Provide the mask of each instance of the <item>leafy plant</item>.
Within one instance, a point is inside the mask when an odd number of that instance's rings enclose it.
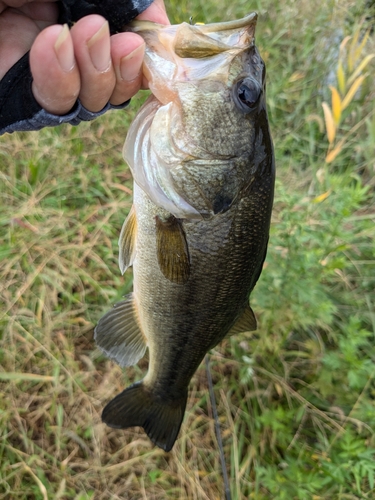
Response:
[[[338,135],[347,114],[345,112],[355,100],[362,87],[362,94],[366,93],[366,88],[365,83],[370,73],[365,71],[374,57],[375,53],[365,54],[366,45],[370,35],[369,29],[360,40],[363,29],[360,24],[351,36],[346,36],[340,44],[339,57],[336,74],[337,82],[337,87],[330,85],[331,95],[331,106],[325,102],[322,103],[324,114],[326,130],[329,146],[325,160],[327,164],[331,163],[342,150],[347,143],[348,138],[361,124],[361,122],[357,123],[338,140]]]

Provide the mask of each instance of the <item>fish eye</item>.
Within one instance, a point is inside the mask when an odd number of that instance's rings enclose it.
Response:
[[[262,92],[261,88],[257,82],[251,78],[247,78],[238,82],[235,88],[235,101],[240,110],[244,112],[249,112],[255,109],[259,101]]]

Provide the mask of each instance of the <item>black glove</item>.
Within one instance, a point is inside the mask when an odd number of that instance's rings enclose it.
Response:
[[[67,23],[70,25],[81,18],[90,14],[99,14],[108,20],[111,34],[114,34],[122,31],[124,26],[149,7],[153,0],[65,0],[60,1],[60,11],[59,24]]]
[[[78,102],[68,115],[62,117],[51,114],[43,110],[34,97],[32,91],[32,77],[29,64],[29,53],[27,53],[12,67],[0,81],[0,134],[17,130],[37,130],[46,126],[57,125],[66,122],[76,125],[82,120],[90,120],[101,114],[111,107],[118,108],[124,106],[113,106],[107,105],[100,113],[92,113],[87,110]],[[100,14],[108,20],[111,34],[122,31],[123,27],[151,5],[153,0],[62,0],[59,4],[60,9],[59,24],[67,23],[70,25],[86,15],[93,14]]]

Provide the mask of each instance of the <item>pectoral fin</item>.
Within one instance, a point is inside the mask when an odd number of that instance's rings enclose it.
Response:
[[[157,241],[157,256],[160,269],[164,276],[173,283],[182,284],[188,280],[190,272],[190,263],[187,243],[184,231],[182,226],[178,219],[171,215],[166,221],[162,221],[159,217],[156,217]]]
[[[131,366],[137,363],[144,355],[147,347],[145,338],[138,324],[133,296],[133,294],[129,294],[125,300],[118,303],[100,319],[95,329],[94,336],[97,345],[107,356],[115,361],[121,366]]]
[[[257,324],[255,316],[249,304],[231,329],[227,335],[228,336],[232,336],[232,335],[247,331],[253,331],[257,329]]]
[[[135,254],[135,243],[136,239],[137,223],[134,205],[133,205],[122,227],[119,239],[119,265],[121,273],[124,274],[127,268],[132,265],[134,260]]]

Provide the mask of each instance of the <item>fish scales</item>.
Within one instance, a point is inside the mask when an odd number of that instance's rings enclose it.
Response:
[[[213,154],[217,157],[221,155],[226,159],[228,156],[228,151],[237,153],[242,151],[246,151],[248,144],[247,137],[238,137],[236,123],[237,121],[230,111],[232,107],[231,97],[231,93],[229,89],[223,94],[221,103],[216,103],[216,107],[213,109],[212,103],[203,91],[197,92],[195,88],[190,88],[188,92],[180,92],[181,98],[185,103],[189,103],[189,108],[182,111],[185,130],[190,137],[193,137],[200,150],[204,152],[206,157]],[[215,136],[212,135],[212,119],[209,118],[215,113],[217,122],[221,124],[216,131]],[[198,123],[193,117],[200,113],[202,116]]]
[[[249,296],[261,273],[267,247],[274,188],[274,160],[265,104],[265,66],[254,45],[255,13],[241,20],[202,26],[179,25],[170,27],[138,22],[131,28],[145,38],[146,46],[144,70],[154,95],[141,108],[128,133],[123,152],[135,179],[133,207],[122,229],[119,242],[121,272],[133,265],[134,291],[100,320],[95,331],[95,340],[103,351],[122,366],[134,365],[149,349],[149,365],[147,375],[110,401],[103,411],[103,421],[114,428],[143,427],[153,443],[167,451],[171,449],[177,437],[185,411],[189,382],[207,352],[227,336],[243,331],[256,329],[256,321],[249,304]]]
[[[165,398],[175,399],[194,373],[207,351],[213,347],[226,335],[248,303],[248,291],[260,272],[261,263],[256,259],[248,259],[248,253],[255,255],[266,253],[267,238],[259,237],[269,210],[267,196],[249,196],[240,200],[236,220],[232,225],[227,240],[220,245],[220,250],[215,252],[215,266],[213,270],[212,254],[199,250],[201,237],[194,223],[186,223],[184,227],[191,250],[190,256],[193,271],[189,279],[189,287],[182,287],[177,284],[171,286],[163,277],[157,264],[155,247],[151,247],[147,235],[152,229],[152,218],[144,218],[139,229],[139,243],[140,255],[149,263],[149,267],[144,266],[134,273],[134,281],[140,288],[135,292],[144,299],[139,306],[140,316],[147,319],[147,324],[143,324],[146,335],[150,339],[149,347],[154,354],[150,360],[149,373],[143,381],[150,385],[154,384]],[[212,247],[217,248],[217,235],[208,232],[206,227],[206,245],[210,246],[210,236],[212,236]],[[244,233],[248,232],[250,224],[252,226],[253,238],[244,240]],[[166,343],[172,354],[165,358]],[[158,363],[152,366],[152,360],[164,359],[163,363]],[[143,204],[147,203],[146,197],[141,197],[139,201]],[[218,217],[227,218],[231,215],[227,212]],[[233,317],[233,310],[237,310],[237,315]],[[203,227],[209,222],[202,222]],[[153,274],[148,273],[151,268]],[[155,332],[161,332],[160,336]]]

